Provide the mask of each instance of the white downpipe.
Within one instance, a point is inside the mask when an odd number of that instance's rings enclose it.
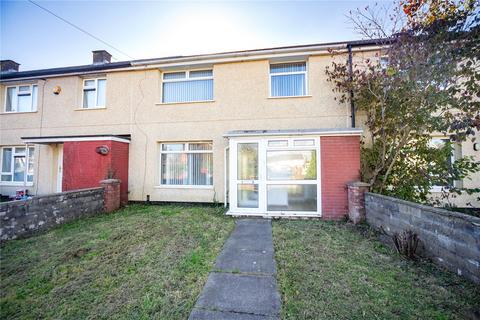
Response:
[[[224,148],[224,206],[226,209],[227,205],[227,199],[229,191],[227,190],[228,186],[228,160],[229,146],[228,146]]]

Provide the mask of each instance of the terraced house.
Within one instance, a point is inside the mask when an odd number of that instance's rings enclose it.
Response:
[[[380,57],[381,48],[373,41],[356,41],[275,48],[191,56],[184,56],[110,63],[111,56],[105,51],[93,51],[93,64],[22,72],[15,61],[2,61],[0,105],[3,109],[0,119],[1,173],[0,194],[10,196],[18,190],[27,189],[29,194],[38,195],[97,186],[100,180],[111,177],[121,179],[121,201],[216,202],[229,202],[229,213],[234,215],[291,216],[320,216],[327,219],[341,219],[347,212],[346,183],[359,179],[362,118],[349,103],[341,104],[336,100],[330,83],[326,81],[325,68],[335,59]],[[464,154],[477,155],[474,144],[466,143],[458,147],[455,156]],[[456,201],[461,205],[473,198],[459,197]],[[433,138],[432,142],[441,144],[443,137]],[[333,58],[330,49],[336,49],[337,55]]]

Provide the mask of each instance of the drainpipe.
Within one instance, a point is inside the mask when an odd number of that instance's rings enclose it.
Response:
[[[353,63],[352,50],[352,46],[349,42],[349,44],[347,44],[348,54],[349,75],[349,80],[353,82]],[[353,89],[350,89],[350,98],[351,118],[351,127],[355,129],[355,114],[354,95]]]

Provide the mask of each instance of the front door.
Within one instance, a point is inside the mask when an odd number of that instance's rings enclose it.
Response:
[[[254,139],[231,139],[230,144],[231,149],[230,160],[231,189],[230,214],[273,216],[321,216],[320,192],[319,141],[318,137],[270,137]]]
[[[261,169],[259,156],[260,146],[260,142],[254,140],[250,141],[246,140],[244,141],[234,142],[232,146],[231,163],[230,171],[232,176],[231,183],[231,204],[233,203],[236,212],[246,214],[257,214],[261,212],[263,203],[260,198],[264,187],[260,185],[261,177]]]

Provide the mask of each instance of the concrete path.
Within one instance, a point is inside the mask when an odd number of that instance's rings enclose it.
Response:
[[[221,253],[217,258],[214,270],[210,274],[203,290],[189,318],[191,320],[198,319],[221,320],[226,319],[242,320],[279,319],[279,315],[281,303],[275,277],[276,270],[272,237],[271,221],[262,219],[242,219],[236,221],[236,227],[225,244]]]

